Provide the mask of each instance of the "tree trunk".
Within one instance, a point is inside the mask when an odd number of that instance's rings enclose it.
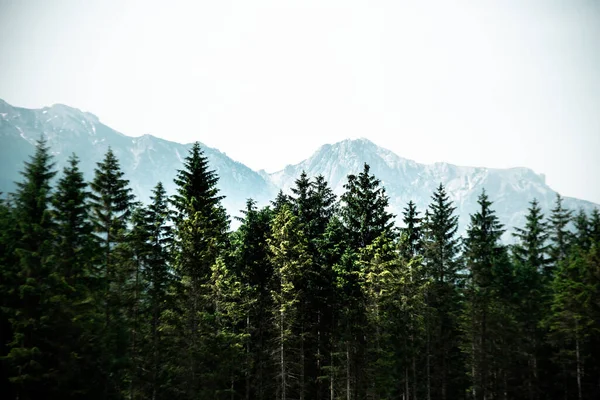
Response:
[[[409,387],[410,387],[409,380],[409,376],[408,367],[406,367],[405,370],[405,384],[404,393],[405,391],[404,399],[406,400],[410,400],[410,396]]]
[[[576,341],[575,339],[576,347],[576,367],[578,395],[578,400],[582,400],[582,386],[581,382],[582,378],[582,366],[580,354],[580,343],[578,331],[578,322],[576,319]]]
[[[330,391],[330,400],[334,400],[334,378],[335,380],[334,373],[334,366],[333,351],[334,347],[331,348],[330,357],[330,383],[329,387]]]
[[[137,332],[138,316],[139,308],[138,310],[139,293],[140,263],[136,260],[135,286],[134,291],[133,318],[132,338],[131,355],[132,362],[131,374],[130,391],[129,396],[130,400],[133,400],[135,387],[137,366],[136,363],[137,356],[136,358]]]
[[[250,351],[250,342],[248,339],[246,342],[246,357],[245,380],[245,399],[248,400],[250,399],[250,376],[249,363],[251,358]],[[246,317],[246,333],[250,335],[250,318],[249,313]]]
[[[416,358],[413,354],[412,360],[413,378],[413,400],[417,400],[418,399],[417,390],[417,377],[416,362]]]
[[[431,400],[431,368],[430,364],[431,352],[431,334],[430,330],[431,328],[428,320],[427,327],[426,360],[426,395],[427,400]]]
[[[284,359],[284,312],[282,309],[280,312],[280,363],[281,385],[281,399],[286,400],[286,375]]]
[[[351,386],[350,381],[351,377],[350,370],[350,352],[349,343],[347,340],[346,345],[346,396],[347,400],[351,400]]]
[[[299,394],[299,399],[304,400],[305,392],[305,338],[304,325],[301,330],[300,341],[301,339],[300,360],[300,374],[299,379],[300,383]]]

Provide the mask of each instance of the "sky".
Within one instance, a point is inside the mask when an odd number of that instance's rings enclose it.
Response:
[[[103,123],[131,137],[148,134],[179,142],[200,141],[257,170],[275,171],[309,157],[320,145],[363,136],[403,157],[424,163],[443,161],[453,164],[497,168],[524,166],[546,175],[547,183],[562,194],[600,203],[600,0],[403,1],[399,0],[276,0],[228,1],[0,0],[0,97],[16,107],[39,108],[60,102],[97,115]]]

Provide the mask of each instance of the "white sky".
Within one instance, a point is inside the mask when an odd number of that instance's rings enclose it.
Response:
[[[199,140],[254,168],[274,171],[308,157],[319,145],[349,138],[366,137],[404,157],[423,162],[445,161],[462,165],[497,167],[525,166],[547,175],[547,182],[562,194],[600,202],[600,0],[401,1],[253,0],[229,1],[96,1],[0,0],[0,97],[14,105],[37,108],[61,102],[98,115],[104,123],[128,135],[149,134],[181,142]]]

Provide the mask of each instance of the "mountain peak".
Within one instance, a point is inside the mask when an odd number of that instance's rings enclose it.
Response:
[[[379,147],[373,142],[365,137],[359,137],[361,138],[351,139],[346,139],[336,143],[334,143],[334,147],[336,145],[348,145],[354,147],[366,146],[370,147],[374,146],[375,147]]]
[[[42,109],[42,113],[50,112],[54,115],[58,117],[65,117],[74,118],[83,117],[89,121],[99,123],[99,118],[95,115],[91,113],[83,111],[77,108],[58,103],[56,103],[49,107],[45,107]]]

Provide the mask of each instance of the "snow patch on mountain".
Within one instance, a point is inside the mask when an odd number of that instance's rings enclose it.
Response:
[[[464,233],[470,222],[469,215],[477,210],[477,198],[485,188],[500,219],[508,230],[504,240],[509,240],[513,227],[522,225],[530,201],[536,197],[546,214],[552,208],[556,192],[546,184],[545,176],[523,167],[504,169],[458,166],[442,162],[423,164],[402,157],[363,138],[322,145],[306,160],[273,173],[262,170],[256,172],[218,150],[202,145],[210,166],[218,174],[221,194],[226,196],[223,203],[231,216],[239,216],[248,198],[256,199],[260,207],[268,204],[280,189],[289,193],[303,170],[311,177],[323,175],[336,194],[342,195],[349,174],[361,173],[364,163],[370,164],[372,173],[382,182],[390,199],[390,211],[397,216],[397,223],[401,226],[401,214],[408,201],[414,201],[422,213],[429,204],[432,194],[440,183],[444,184],[459,216],[460,232]],[[36,141],[43,136],[56,156],[56,169],[61,170],[73,152],[81,159],[81,168],[88,179],[92,178],[97,162],[101,161],[109,146],[113,149],[136,195],[143,201],[148,201],[154,186],[161,180],[169,194],[176,190],[173,180],[188,153],[191,144],[179,144],[148,135],[129,137],[101,123],[95,115],[59,103],[39,110],[14,107],[0,99],[0,192],[14,191],[14,182],[20,179],[19,171],[32,152]],[[591,202],[567,198],[564,205],[574,210],[580,208],[588,211],[597,206]]]

